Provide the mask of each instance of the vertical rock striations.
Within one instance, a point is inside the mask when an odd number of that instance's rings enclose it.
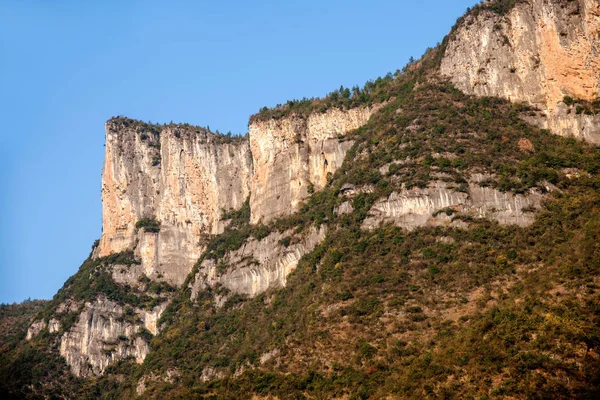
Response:
[[[267,222],[281,216],[288,215],[297,210],[298,206],[313,190],[323,188],[327,181],[327,177],[340,167],[346,154],[354,142],[339,140],[347,133],[365,124],[376,109],[362,107],[348,110],[330,109],[324,113],[314,113],[306,117],[291,115],[278,120],[255,121],[250,124],[249,135],[254,168],[251,184],[251,193],[250,202],[252,223]]]
[[[149,311],[143,311],[137,310],[129,315],[123,307],[118,304],[101,296],[95,301],[86,304],[73,327],[62,335],[60,345],[60,353],[66,360],[74,374],[78,376],[85,376],[91,374],[101,374],[113,362],[129,357],[133,357],[137,363],[142,363],[149,352],[148,338],[144,338],[144,330],[153,335],[157,333],[157,321],[167,304],[160,305]],[[143,322],[143,328],[138,324]]]
[[[600,117],[596,115],[586,115],[562,103],[565,96],[590,102],[598,99],[600,91],[600,3],[596,0],[568,0],[559,1],[537,0],[522,0],[504,16],[481,7],[464,17],[462,22],[450,36],[441,65],[441,73],[449,78],[460,89],[468,93],[483,96],[495,96],[536,106],[546,114],[538,123],[558,134],[584,139],[600,145]]]
[[[44,331],[60,340],[60,352],[76,375],[102,374],[110,363],[130,357],[141,363],[149,352],[149,339],[159,331],[158,320],[173,297],[174,286],[182,286],[204,249],[200,243],[203,236],[224,232],[223,211],[240,209],[249,198],[251,224],[264,223],[295,212],[312,191],[325,187],[329,176],[340,167],[353,142],[343,137],[366,123],[379,106],[343,110],[334,108],[305,115],[291,113],[278,119],[252,118],[248,137],[230,138],[188,125],[151,125],[118,116],[106,123],[106,154],[102,180],[103,232],[92,258],[84,263],[77,279],[67,281],[59,304],[42,319],[34,321],[26,334],[29,341]],[[596,101],[600,93],[600,4],[599,0],[518,0],[511,10],[500,13],[491,10],[489,1],[468,14],[449,36],[439,72],[465,92],[483,96],[497,96],[534,105],[544,113],[543,118],[528,116],[558,134],[578,137],[600,144],[600,117],[594,114],[600,107],[574,108],[573,104]],[[409,230],[417,227],[447,225],[466,226],[465,220],[476,218],[496,219],[499,223],[526,226],[534,222],[534,214],[546,196],[534,188],[522,194],[503,193],[484,185],[485,176],[472,175],[468,187],[460,191],[442,180],[430,182],[429,187],[397,190],[373,203],[362,226],[369,229],[389,222]],[[229,292],[251,296],[285,285],[290,272],[297,267],[299,260],[325,239],[326,229],[313,227],[304,231],[269,232],[261,238],[246,237],[237,249],[226,251],[223,256],[203,259],[190,283],[192,300],[205,288],[215,289],[215,303],[224,302]],[[351,195],[358,193],[352,185],[341,194],[348,197],[335,209],[338,214],[352,213]],[[531,143],[524,142],[524,151],[534,151]],[[203,372],[204,380],[213,373]]]
[[[294,115],[282,119],[252,123],[249,137],[230,138],[188,125],[156,126],[120,117],[109,120],[106,125],[106,154],[102,180],[103,234],[92,256],[98,261],[112,254],[133,251],[130,256],[100,263],[115,284],[142,296],[147,282],[162,281],[178,286],[183,283],[204,249],[199,242],[204,235],[223,233],[226,222],[222,220],[223,211],[241,208],[247,199],[251,199],[252,222],[267,221],[291,213],[312,190],[321,188],[326,184],[327,176],[341,166],[346,152],[353,143],[338,140],[341,136],[365,123],[374,110],[365,108],[346,111],[333,109],[304,118]],[[73,310],[78,320],[61,335],[60,352],[76,375],[101,374],[111,364],[129,356],[141,363],[149,352],[148,335],[158,333],[157,321],[169,302],[169,297],[150,311],[110,300],[101,294],[96,294],[79,309]],[[194,294],[203,287],[221,285],[236,293],[252,295],[285,285],[287,276],[296,266],[300,258],[324,239],[325,231],[313,229],[287,246],[281,245],[282,234],[276,232],[259,241],[251,239],[239,250],[227,256],[228,271],[219,271],[213,259],[204,263],[193,287]],[[61,331],[59,320],[37,320],[29,329],[27,339],[31,339],[47,328],[52,334]]]
[[[250,195],[251,223],[265,222],[292,213],[311,192],[325,186],[328,176],[340,167],[352,142],[340,140],[345,133],[364,125],[375,108],[358,108],[348,110],[331,109],[324,113],[315,113],[305,118],[293,114],[282,119],[253,122],[250,126],[250,138],[229,138],[189,126],[154,126],[123,118],[112,119],[106,123],[106,152],[102,183],[103,217],[103,233],[94,255],[100,257],[132,249],[141,261],[143,273],[153,279],[161,279],[176,285],[183,283],[192,266],[201,254],[200,238],[204,235],[221,233],[225,227],[221,217],[223,210],[239,209]],[[136,223],[144,217],[160,221],[159,233],[136,228]]]
[[[199,240],[202,235],[220,233],[224,228],[221,218],[222,210],[239,209],[249,195],[252,165],[248,143],[244,138],[231,139],[211,133],[203,129],[184,126],[171,126],[160,129],[122,118],[116,118],[106,123],[106,152],[102,183],[103,219],[103,233],[95,255],[102,256],[135,248],[147,276],[153,278],[160,277],[172,284],[180,285],[201,253]],[[136,223],[143,218],[151,218],[160,221],[160,232],[146,232],[136,228]]]

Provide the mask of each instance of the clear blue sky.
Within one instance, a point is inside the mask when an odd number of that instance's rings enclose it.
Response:
[[[368,1],[336,0],[270,1],[165,1],[1,0],[0,5],[0,147],[0,302],[20,301],[27,298],[51,298],[69,276],[75,273],[101,232],[101,206],[100,195],[104,136],[103,123],[112,116],[121,115],[153,122],[187,122],[225,131],[246,132],[248,117],[264,105],[271,106],[293,98],[321,96],[335,88],[359,84],[404,66],[410,56],[419,57],[427,47],[434,47],[474,0]]]

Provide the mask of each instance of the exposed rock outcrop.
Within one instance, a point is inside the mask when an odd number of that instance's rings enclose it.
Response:
[[[333,174],[342,164],[346,153],[354,142],[339,140],[343,135],[365,124],[379,107],[362,107],[344,111],[337,109],[330,109],[324,113],[314,113],[306,118],[294,115],[277,120],[257,121],[251,123],[249,132],[254,168],[251,184],[251,193],[250,202],[252,223],[267,222],[275,218],[290,214],[297,210],[298,206],[313,190],[323,188],[327,181],[328,174]]]
[[[223,210],[239,209],[250,196],[251,223],[264,222],[292,213],[312,191],[324,187],[328,176],[340,167],[352,142],[341,140],[344,134],[365,124],[377,107],[345,110],[331,109],[324,113],[314,113],[305,118],[294,114],[279,120],[256,121],[251,124],[249,138],[229,138],[211,133],[202,128],[174,126],[157,127],[122,118],[116,118],[106,123],[106,149],[102,188],[103,212],[103,234],[94,255],[101,256],[132,249],[141,261],[141,270],[130,271],[128,276],[112,276],[118,280],[131,284],[141,272],[152,279],[181,285],[202,251],[199,241],[204,234],[221,234],[226,224],[221,219]],[[134,227],[144,217],[157,219],[161,223],[159,232],[150,232]]]
[[[533,105],[543,111],[547,116],[538,121],[541,126],[561,135],[577,137],[600,145],[600,115],[579,115],[564,104],[563,99],[567,96],[587,101],[595,101],[600,94],[600,3],[596,0],[574,0],[566,1],[526,0],[518,3],[507,15],[499,15],[491,11],[468,14],[450,37],[441,65],[441,73],[446,76],[460,89],[468,93],[483,96],[496,96]]]
[[[103,234],[92,256],[99,257],[130,250],[140,263],[111,265],[108,272],[117,284],[143,290],[143,279],[167,282],[177,286],[182,284],[203,251],[200,241],[205,235],[222,233],[227,222],[222,220],[223,211],[239,209],[250,196],[253,221],[265,221],[291,213],[310,192],[325,186],[328,174],[339,168],[352,142],[340,140],[342,135],[366,123],[374,109],[362,108],[345,111],[334,109],[304,118],[294,115],[276,121],[254,122],[250,128],[250,138],[230,138],[186,125],[155,126],[124,118],[114,118],[106,123],[106,150],[102,184],[103,216]],[[149,351],[148,344],[137,335],[143,325],[152,335],[157,333],[157,321],[166,304],[149,312],[135,309],[135,321],[124,315],[124,307],[102,297],[84,305],[75,325],[63,334],[60,350],[75,375],[100,374],[114,361],[132,356],[140,363]],[[194,293],[206,286],[222,285],[233,292],[253,296],[268,289],[284,286],[288,275],[296,266],[300,258],[323,240],[326,231],[313,229],[304,235],[274,233],[259,241],[252,238],[240,249],[227,255],[225,261],[230,268],[225,271],[212,260],[206,260],[196,278]],[[136,223],[144,218],[150,218],[160,223],[159,229],[136,228]],[[44,321],[31,325],[28,337],[33,337],[49,325]],[[53,319],[49,328],[55,333],[60,331],[60,323]],[[293,241],[286,246],[279,242],[288,235]]]
[[[92,256],[99,257],[132,249],[136,263],[109,266],[108,272],[116,284],[132,288],[141,295],[148,280],[165,281],[174,286],[182,286],[204,249],[200,239],[223,232],[227,222],[222,219],[223,211],[240,209],[249,198],[250,224],[265,223],[293,213],[312,192],[325,187],[328,179],[342,164],[353,143],[344,136],[365,124],[380,105],[343,110],[334,108],[304,116],[292,113],[279,119],[252,119],[247,138],[230,138],[188,125],[157,126],[117,117],[106,123],[106,151],[102,182],[103,234]],[[534,105],[543,115],[528,115],[530,120],[561,135],[572,136],[600,144],[600,117],[578,112],[563,102],[567,96],[584,101],[595,101],[600,93],[600,4],[595,0],[522,0],[504,16],[484,9],[468,15],[450,36],[440,65],[441,73],[466,93],[484,96],[497,96]],[[100,374],[113,362],[130,356],[141,363],[149,352],[148,335],[158,333],[158,319],[168,303],[164,302],[150,311],[122,305],[94,293],[95,301],[61,304],[52,318],[35,321],[26,333],[29,341],[45,329],[61,338],[60,352],[76,375]],[[481,184],[485,176],[472,176],[467,192],[458,192],[438,177],[425,189],[398,190],[374,203],[362,227],[369,229],[388,222],[411,230],[423,226],[462,224],[454,215],[493,219],[502,224],[531,225],[545,195],[535,189],[523,194],[504,193]],[[288,275],[296,268],[300,259],[325,239],[325,226],[300,232],[273,232],[261,239],[249,238],[241,247],[218,260],[205,259],[190,284],[192,300],[205,288],[226,288],[228,292],[251,296],[286,285]],[[339,215],[353,213],[354,207],[350,199],[358,194],[372,192],[374,188],[341,187],[341,196],[347,197],[334,210]],[[160,222],[160,229],[136,228],[136,223],[146,217]],[[73,326],[63,325],[60,313],[76,313],[77,320]],[[518,146],[522,152],[535,152],[532,142],[522,140]],[[210,379],[216,372],[206,368],[200,379]],[[214,298],[218,305],[225,303],[227,295]],[[141,379],[139,391],[143,392],[145,381]]]
[[[78,376],[85,376],[91,374],[100,374],[113,362],[132,356],[138,363],[142,363],[149,351],[148,341],[138,334],[143,327],[153,334],[158,333],[157,321],[167,304],[160,305],[149,311],[135,309],[127,310],[116,303],[102,297],[86,304],[76,323],[62,336],[60,346],[60,353],[68,363],[73,373]]]
[[[57,333],[60,331],[61,327],[60,321],[54,318],[53,318],[49,321],[48,326],[49,333]]]
[[[239,249],[228,253],[219,263],[213,259],[204,260],[195,278],[192,288],[192,299],[195,299],[201,289],[209,286],[214,287],[221,285],[234,293],[243,294],[252,297],[269,289],[284,287],[288,276],[296,267],[301,257],[314,249],[325,238],[326,230],[324,224],[320,229],[312,228],[303,234],[295,234],[291,231],[282,233],[274,232],[261,240],[251,238]]]
[[[166,127],[160,130],[149,130],[145,125],[118,118],[106,123],[106,149],[102,188],[103,212],[103,232],[96,255],[103,256],[135,248],[147,276],[156,279],[158,275],[169,283],[180,285],[201,253],[201,247],[197,244],[202,234],[216,234],[223,230],[221,219],[222,210],[239,209],[249,195],[252,165],[248,143],[244,138],[224,141],[223,136],[213,134],[201,128],[181,127]],[[136,222],[145,217],[156,218],[161,224],[159,233],[149,233],[135,229]]]
[[[362,226],[367,229],[374,228],[383,223],[391,223],[410,230],[424,226],[434,226],[460,224],[460,220],[452,222],[452,215],[457,214],[477,218],[485,218],[497,220],[500,224],[526,226],[534,222],[535,215],[534,211],[540,208],[544,195],[533,189],[524,195],[501,192],[490,187],[481,186],[480,182],[485,178],[481,175],[475,175],[469,185],[469,193],[458,192],[450,188],[445,182],[437,181],[433,182],[425,189],[416,188],[392,193],[389,197],[378,200],[372,207]]]
[[[47,323],[43,320],[35,320],[29,327],[26,336],[26,340],[30,340],[39,335],[41,331],[45,329],[47,327]]]

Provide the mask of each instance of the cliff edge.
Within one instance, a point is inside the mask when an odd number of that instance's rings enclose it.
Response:
[[[600,120],[598,102],[600,94],[600,4],[597,0],[520,0],[512,7],[504,9],[493,9],[484,3],[465,15],[450,34],[440,68],[440,73],[449,78],[456,87],[469,94],[500,97],[516,102],[523,102],[538,108],[542,114],[531,119],[556,134],[584,139],[592,143],[600,144]]]

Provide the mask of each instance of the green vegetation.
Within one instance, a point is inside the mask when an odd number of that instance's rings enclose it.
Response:
[[[77,273],[68,280],[50,302],[42,301],[27,302],[17,305],[0,305],[0,395],[3,399],[22,398],[61,398],[66,395],[70,398],[100,398],[108,393],[117,391],[119,385],[110,379],[86,380],[72,376],[63,358],[59,356],[60,336],[77,321],[85,303],[93,301],[102,296],[125,307],[124,318],[136,323],[133,307],[151,309],[174,295],[175,288],[164,282],[156,282],[141,278],[139,287],[133,288],[128,285],[117,284],[111,277],[111,271],[115,268],[129,268],[140,263],[134,257],[132,252],[124,252],[95,259],[87,259],[82,265]],[[39,335],[30,341],[23,340],[30,323],[34,320],[43,320],[48,322],[51,317],[58,318],[62,329],[58,334],[50,334],[44,329]],[[135,360],[126,359],[109,368],[109,372],[117,374],[125,372],[131,373]],[[57,313],[58,306],[68,300],[79,304],[78,310]],[[139,336],[149,341],[153,335],[142,329]]]
[[[246,134],[234,134],[230,132],[223,134],[218,131],[212,132],[209,127],[194,126],[187,123],[172,123],[157,124],[150,122],[146,122],[121,116],[117,116],[110,119],[107,124],[113,125],[116,129],[128,129],[140,133],[140,139],[149,145],[160,149],[160,137],[164,130],[170,130],[176,138],[188,137],[192,137],[200,135],[212,135],[212,139],[217,143],[239,143],[244,140]]]
[[[222,309],[215,308],[212,289],[203,290],[195,303],[184,289],[161,320],[167,330],[152,340],[152,352],[137,374],[161,373],[175,367],[183,374],[176,384],[155,383],[145,395],[151,397],[246,398],[249,394],[287,398],[302,396],[377,398],[390,394],[400,397],[490,398],[506,396],[518,397],[592,398],[599,389],[600,371],[594,358],[586,354],[598,345],[600,287],[593,281],[600,268],[600,228],[600,154],[596,148],[531,127],[518,117],[530,109],[493,98],[476,98],[464,95],[444,82],[421,82],[417,91],[408,75],[393,82],[404,89],[364,127],[349,135],[357,142],[325,189],[313,194],[295,215],[274,222],[265,229],[282,231],[326,224],[331,229],[324,243],[302,259],[285,288],[248,299],[233,296]],[[391,226],[368,232],[359,228],[374,200],[402,187],[426,187],[431,180],[444,179],[460,190],[474,172],[491,174],[485,185],[520,193],[532,188],[544,191],[548,182],[558,186],[533,226],[526,228],[500,226],[495,222],[466,218],[450,208],[439,211],[464,220],[469,228],[421,228],[409,233]],[[244,223],[214,239],[206,255],[221,262],[225,252],[241,246],[240,229],[253,229]],[[373,191],[352,197],[354,213],[337,217],[333,210],[344,198],[341,187],[371,185]],[[209,367],[225,372],[227,378],[204,384],[194,379]],[[260,364],[260,356],[277,349],[276,361]],[[531,142],[535,151],[522,151],[517,143],[524,138]],[[581,170],[581,178],[567,178],[563,168]],[[387,173],[378,170],[391,163]]]
[[[524,3],[524,0],[493,0],[489,1],[483,1],[477,5],[472,8],[468,8],[466,13],[464,17],[461,17],[460,21],[465,17],[470,15],[477,16],[480,12],[485,11],[490,11],[500,15],[505,15],[509,13],[516,5],[520,3]]]
[[[574,106],[576,114],[595,115],[600,114],[600,98],[593,101],[587,101],[575,98],[569,96],[565,96],[563,100],[564,103],[569,106]]]
[[[133,252],[129,251],[95,259],[89,259],[84,262],[77,273],[66,281],[65,285],[54,297],[50,305],[40,317],[48,320],[59,304],[68,299],[80,302],[92,301],[100,295],[104,295],[108,299],[122,305],[130,305],[135,307],[151,309],[167,299],[156,295],[172,292],[176,289],[163,282],[153,282],[148,279],[140,281],[145,285],[138,288],[133,288],[128,285],[119,285],[112,279],[111,271],[116,265],[126,269],[141,262],[134,258]]]
[[[593,355],[598,345],[600,288],[593,278],[600,272],[600,179],[599,149],[528,126],[518,117],[529,109],[497,99],[467,97],[444,82],[422,82],[414,89],[420,73],[411,72],[395,80],[396,95],[366,126],[349,135],[356,141],[341,169],[336,172],[325,189],[314,193],[296,214],[264,226],[250,226],[248,201],[239,209],[222,213],[231,222],[223,234],[208,238],[205,258],[215,258],[222,272],[229,267],[222,257],[229,251],[237,249],[251,236],[262,238],[273,230],[301,232],[308,227],[325,224],[330,228],[326,240],[301,260],[285,288],[248,299],[219,288],[202,290],[192,303],[187,280],[161,319],[163,332],[155,337],[141,331],[153,350],[141,367],[128,360],[110,368],[113,373],[86,383],[53,376],[62,385],[59,394],[77,388],[79,397],[121,398],[133,396],[140,377],[176,369],[182,375],[172,383],[159,380],[148,383],[147,398],[246,398],[250,396],[379,398],[389,394],[399,397],[493,398],[507,396],[517,397],[594,398],[600,385],[600,370]],[[426,187],[431,180],[443,179],[460,190],[473,172],[490,173],[491,179],[483,184],[519,193],[533,187],[543,190],[549,181],[558,187],[531,228],[506,227],[490,221],[464,218],[452,208],[439,211],[463,219],[469,228],[421,228],[411,232],[389,226],[371,231],[359,229],[374,200],[402,187]],[[123,304],[148,307],[154,299],[145,294],[165,291],[144,279],[144,292],[124,288],[113,283],[105,268],[111,265],[135,265],[132,253],[87,262],[51,303],[55,306],[65,298],[94,299],[100,292]],[[33,349],[49,339],[40,334],[39,341],[19,345],[0,371],[1,380],[25,364],[34,372],[18,377],[23,381],[38,379],[33,365],[64,365],[50,355],[31,356]],[[210,367],[225,373],[225,378],[204,384],[196,378]],[[345,185],[372,186],[372,190],[347,199],[342,189]],[[340,217],[332,211],[343,201],[351,201],[355,212]],[[518,141],[526,137],[536,150],[521,152]],[[580,178],[566,178],[564,167],[581,171]],[[215,306],[214,295],[228,296],[222,309]],[[260,363],[262,355],[277,350],[273,360]],[[280,243],[287,246],[294,239],[287,237]]]
[[[2,363],[2,355],[5,355],[10,349],[14,349],[19,342],[23,340],[30,323],[35,315],[46,306],[47,301],[37,300],[28,300],[18,304],[0,304],[0,363]]]
[[[250,212],[249,199],[247,199],[239,210],[235,210],[223,211],[222,219],[230,221],[223,234],[206,237],[206,249],[204,254],[198,261],[194,270],[198,268],[204,259],[219,259],[225,256],[226,252],[237,250],[251,237],[260,240],[266,237],[272,230],[266,226],[261,224],[257,225],[250,225]],[[221,264],[220,273],[226,272],[227,264]]]
[[[482,10],[489,10],[498,14],[504,15],[511,11],[517,4],[525,2],[522,0],[494,0],[492,1],[486,2],[479,5]]]
[[[135,225],[136,229],[144,229],[145,232],[154,233],[158,233],[160,230],[160,221],[156,220],[155,218],[149,217],[145,217],[140,220]]]
[[[48,319],[66,298],[85,301],[104,295],[128,307],[148,307],[172,297],[172,302],[160,320],[161,333],[155,336],[142,329],[139,335],[150,342],[152,351],[141,366],[128,359],[111,367],[105,376],[80,381],[66,374],[65,362],[57,357],[57,336],[44,333],[31,342],[9,341],[8,351],[0,354],[0,386],[9,393],[19,393],[26,384],[38,391],[24,394],[33,398],[40,393],[79,398],[134,398],[140,377],[162,377],[146,381],[145,398],[198,398],[215,399],[270,398],[480,398],[597,398],[600,393],[600,283],[600,149],[532,127],[519,117],[533,112],[527,107],[498,99],[467,96],[433,74],[445,43],[395,76],[389,75],[358,91],[342,88],[323,99],[293,102],[255,115],[252,119],[280,118],[292,112],[300,116],[334,107],[343,108],[386,102],[363,128],[347,134],[354,144],[341,168],[330,178],[326,187],[308,197],[297,213],[265,225],[251,226],[248,200],[239,210],[224,210],[223,218],[230,221],[225,233],[205,238],[206,251],[180,290],[142,278],[138,289],[115,284],[109,270],[116,265],[131,269],[138,261],[128,252],[86,262],[37,317]],[[368,231],[360,228],[375,200],[401,189],[424,188],[439,180],[467,194],[471,175],[478,173],[489,177],[480,184],[516,194],[555,186],[530,227],[507,226],[461,214],[459,209],[447,208],[437,211],[463,223],[462,227],[422,227],[409,232],[390,225]],[[226,253],[239,248],[251,237],[260,239],[275,231],[293,231],[278,242],[286,247],[308,228],[322,225],[329,229],[325,240],[300,260],[297,268],[288,276],[286,287],[249,298],[229,292],[223,287],[205,288],[191,301],[190,285],[203,259],[215,259],[219,274],[229,270]],[[476,7],[504,14],[517,2],[492,0]],[[343,216],[333,212],[343,201],[350,201],[354,211]],[[198,378],[212,371],[224,375],[207,383]],[[21,321],[12,335],[23,338],[27,324]],[[566,105],[585,107],[580,100],[565,98]],[[78,314],[72,312],[61,321],[66,327]],[[177,378],[163,380],[168,371],[177,371]],[[137,228],[151,228],[155,220],[147,220]],[[347,194],[346,187],[355,187],[355,194]],[[226,302],[217,308],[216,296]]]
[[[221,218],[224,220],[230,220],[229,227],[240,227],[249,223],[250,219],[250,212],[249,197],[239,210],[231,210],[227,211],[223,210]]]
[[[139,374],[177,368],[184,374],[177,385],[155,384],[146,395],[150,397],[188,397],[196,395],[243,399],[248,393],[292,398],[297,392],[309,396],[363,396],[377,398],[390,394],[402,397],[440,396],[450,398],[511,396],[516,397],[591,398],[596,393],[600,370],[589,351],[598,345],[600,287],[589,279],[600,271],[600,194],[600,181],[596,178],[575,181],[565,193],[553,199],[531,228],[503,227],[485,220],[471,223],[470,229],[424,228],[408,233],[392,226],[369,232],[353,229],[338,230],[301,262],[284,289],[228,304],[222,309],[214,309],[211,290],[202,292],[196,306],[185,295],[178,300],[167,331],[152,340],[153,350]],[[248,363],[256,367],[237,377],[204,384],[194,379],[206,367],[220,368],[232,373]],[[258,365],[259,356],[278,348],[278,364]],[[299,352],[304,355],[301,362],[293,356]]]
[[[352,89],[341,86],[339,89],[333,91],[323,98],[316,98],[296,100],[291,100],[284,104],[278,104],[275,108],[271,109],[264,107],[256,114],[250,117],[250,123],[259,121],[263,121],[271,119],[280,119],[288,115],[293,114],[300,117],[306,117],[315,112],[319,112],[324,113],[331,108],[348,109],[363,106],[369,106],[387,101],[394,96],[393,85],[394,76],[398,76],[401,71],[397,71],[395,74],[389,73],[383,78],[378,78],[374,81],[369,81],[361,88],[355,85]]]
[[[46,338],[43,344],[29,342],[25,342],[25,335],[30,324],[38,313],[48,305],[48,301],[28,300],[22,303],[9,305],[5,304],[0,305],[0,397],[4,399],[33,398],[42,398],[42,392],[48,396],[56,395],[69,391],[62,384],[61,379],[67,379],[73,382],[77,380],[65,374],[66,370],[66,364],[57,354],[56,347],[50,349]],[[42,383],[51,381],[54,389],[49,391]],[[25,388],[24,383],[32,384]]]

